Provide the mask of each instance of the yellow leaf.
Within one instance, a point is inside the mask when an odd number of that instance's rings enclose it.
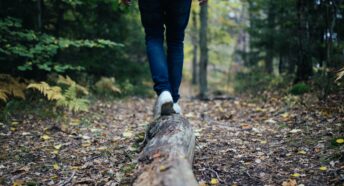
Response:
[[[342,138],[340,138],[336,140],[336,143],[340,144],[344,143],[344,139]]]
[[[267,141],[265,140],[260,141],[261,144],[267,144]]]
[[[102,151],[107,150],[107,147],[105,146],[100,146],[102,147],[98,147],[97,150]]]
[[[49,140],[51,137],[45,134],[45,136],[44,134],[41,138],[44,140]]]
[[[300,174],[299,173],[295,173],[290,176],[296,177],[300,177]]]
[[[323,166],[322,165],[319,169],[319,170],[324,171],[328,170],[327,169],[327,167]]]
[[[16,180],[13,182],[13,186],[22,186],[24,183],[24,181],[22,180]]]
[[[11,123],[12,125],[16,125],[20,123],[17,121],[12,121]]]
[[[72,119],[70,123],[70,125],[76,126],[80,124],[80,119]]]
[[[78,166],[71,166],[70,169],[73,170],[78,170],[82,167]]]
[[[60,144],[56,145],[53,147],[57,150],[58,150],[63,146]]]
[[[60,168],[58,164],[56,163],[54,163],[53,167],[55,170],[59,170]]]
[[[12,131],[16,131],[16,128],[15,127],[11,127],[10,130]]]
[[[219,183],[218,179],[214,178],[212,178],[210,182],[211,185],[215,185],[219,184]]]
[[[297,154],[303,154],[303,155],[307,153],[303,150],[301,150],[297,152],[299,153]]]
[[[59,150],[55,150],[51,153],[56,154],[60,153],[59,152]]]

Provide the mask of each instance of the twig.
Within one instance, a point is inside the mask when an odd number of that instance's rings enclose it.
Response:
[[[209,170],[214,173],[219,181],[224,182],[220,177],[217,172],[218,171],[216,171],[211,168],[206,168]]]
[[[73,171],[72,175],[70,176],[68,180],[67,180],[63,183],[58,186],[64,186],[71,182],[76,172],[77,171]]]

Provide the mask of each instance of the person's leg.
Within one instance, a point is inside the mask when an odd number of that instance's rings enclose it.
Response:
[[[167,64],[166,57],[163,45],[164,39],[164,11],[162,5],[161,0],[139,0],[139,7],[141,15],[141,20],[145,30],[146,50],[149,62],[152,79],[154,83],[154,89],[158,96],[162,92],[166,90],[171,92],[171,87],[169,82],[168,73],[168,68]]]
[[[180,96],[179,93],[179,88],[181,83],[182,77],[182,73],[184,57],[184,49],[183,45],[185,32],[186,27],[188,23],[191,5],[191,0],[174,0],[166,3],[166,18],[165,22],[166,28],[167,52],[167,59],[169,76],[169,80],[171,87],[171,91],[174,102],[177,102]]]

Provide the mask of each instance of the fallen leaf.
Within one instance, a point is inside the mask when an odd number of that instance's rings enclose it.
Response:
[[[271,124],[276,124],[277,122],[271,118],[267,120],[264,122]]]
[[[299,173],[295,173],[290,176],[294,177],[300,177],[300,174]]]
[[[319,170],[324,171],[328,170],[327,169],[327,167],[323,166],[322,165],[319,169]]]
[[[301,129],[292,129],[292,130],[288,132],[293,133],[303,132],[302,131]]]
[[[297,184],[296,180],[294,179],[290,179],[288,180],[283,182],[282,185],[283,186],[296,186]]]
[[[261,144],[267,144],[267,141],[265,140],[260,141]]]
[[[55,145],[54,147],[57,151],[58,150],[62,147],[62,144],[57,144],[59,145]]]
[[[241,127],[242,129],[247,130],[252,129],[252,126],[248,124],[242,124]]]
[[[45,134],[45,136],[44,134],[41,138],[44,140],[49,140],[51,137]]]
[[[340,138],[336,140],[336,143],[340,144],[344,143],[344,139],[342,138]]]
[[[298,151],[298,154],[303,154],[303,155],[307,153],[305,152],[307,151],[302,150]]]
[[[80,119],[76,118],[77,119],[71,119],[70,125],[75,126],[80,125]]]
[[[127,138],[129,138],[133,136],[133,133],[131,131],[127,131],[123,133],[123,136]]]
[[[56,163],[54,163],[53,167],[55,170],[59,170],[60,168],[58,164]]]
[[[22,180],[16,180],[13,182],[13,186],[22,186],[24,183],[24,181]]]
[[[219,183],[218,179],[214,178],[212,178],[210,182],[211,185],[215,185],[219,184]]]

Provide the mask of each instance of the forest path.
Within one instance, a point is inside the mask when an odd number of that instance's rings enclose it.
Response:
[[[193,126],[197,136],[194,171],[198,181],[204,185],[219,182],[219,185],[281,185],[292,186],[297,184],[312,185],[342,185],[344,180],[343,145],[332,141],[336,137],[343,136],[343,118],[325,111],[319,111],[316,105],[307,109],[300,105],[287,105],[285,101],[270,95],[268,101],[249,101],[243,97],[228,101],[212,101],[204,102],[196,100],[181,100],[185,115]],[[12,121],[10,125],[0,124],[0,136],[2,153],[0,153],[0,185],[8,185],[28,183],[47,185],[126,185],[130,183],[135,168],[139,142],[142,141],[145,128],[151,120],[151,109],[154,99],[128,98],[109,102],[98,101],[93,104],[89,113],[70,115],[70,119],[65,119],[62,125],[57,125],[57,120],[39,118],[33,114],[24,115]]]

